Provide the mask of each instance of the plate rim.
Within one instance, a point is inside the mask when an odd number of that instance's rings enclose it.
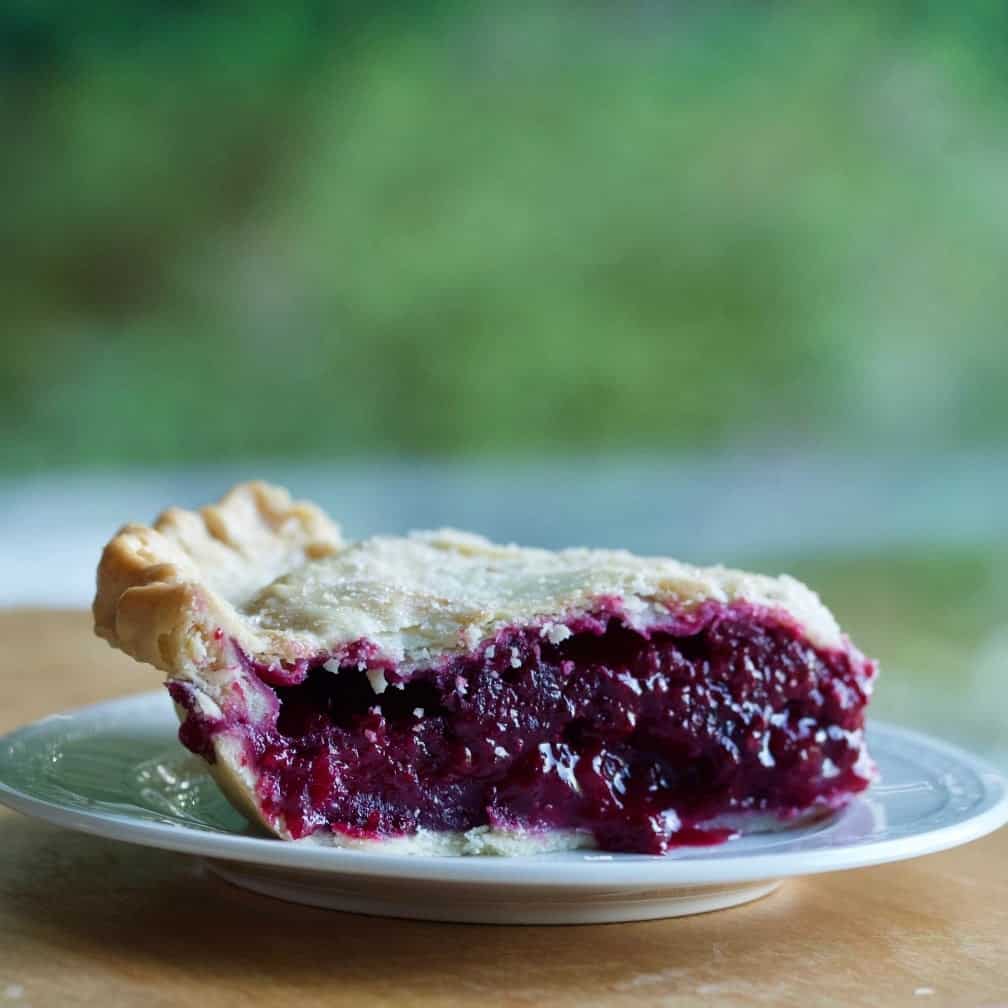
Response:
[[[983,808],[960,820],[906,836],[795,852],[784,848],[729,857],[676,859],[659,856],[610,854],[591,850],[564,852],[561,860],[554,854],[523,855],[515,857],[473,857],[384,853],[280,841],[274,838],[199,830],[189,826],[133,818],[127,814],[71,808],[20,790],[0,778],[0,804],[22,814],[85,834],[184,854],[307,872],[467,884],[577,888],[712,885],[817,874],[896,862],[946,850],[986,836],[1008,823],[1008,778],[986,760],[953,743],[918,730],[872,719],[869,726],[897,740],[903,738],[968,768],[985,784]],[[52,727],[54,721],[121,714],[125,705],[158,703],[166,694],[159,690],[124,695],[43,717],[0,736],[0,750]]]

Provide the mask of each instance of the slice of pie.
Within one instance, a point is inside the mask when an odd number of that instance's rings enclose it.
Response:
[[[572,549],[557,552],[496,545],[479,536],[447,530],[345,543],[325,513],[265,484],[246,484],[199,512],[169,509],[152,526],[128,525],[107,545],[99,566],[94,612],[97,633],[116,647],[163,670],[181,720],[180,741],[208,761],[219,785],[235,806],[278,837],[433,853],[512,853],[578,847],[657,853],[682,845],[718,843],[737,831],[793,824],[841,807],[873,779],[862,728],[876,670],[849,642],[815,594],[799,582],[612,551]]]

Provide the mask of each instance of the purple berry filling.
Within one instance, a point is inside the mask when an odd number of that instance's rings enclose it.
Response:
[[[294,838],[323,829],[367,837],[410,834],[420,829],[462,831],[481,825],[527,830],[588,830],[603,850],[661,853],[675,846],[722,842],[732,831],[711,821],[746,813],[770,813],[784,820],[812,809],[836,809],[871,782],[861,729],[876,667],[853,649],[823,650],[812,647],[790,617],[744,604],[707,604],[643,634],[621,620],[617,603],[567,624],[569,638],[540,627],[510,627],[469,655],[401,677],[364,642],[341,659],[337,674],[322,667],[326,657],[280,669],[251,668],[278,698],[277,716],[257,725],[234,718],[211,720],[195,712],[189,686],[171,683],[172,696],[190,711],[179,736],[187,748],[208,757],[216,731],[243,732],[265,816],[282,819]],[[389,685],[377,694],[366,671],[383,668]]]

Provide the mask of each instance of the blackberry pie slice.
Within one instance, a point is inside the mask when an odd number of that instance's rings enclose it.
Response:
[[[94,616],[97,633],[119,649],[164,671],[181,723],[179,740],[206,760],[224,794],[250,819],[280,838],[420,853],[514,854],[579,847],[658,854],[679,846],[718,843],[741,831],[785,827],[842,807],[874,777],[862,729],[877,668],[850,643],[814,593],[797,581],[614,551],[525,549],[450,530],[346,542],[324,512],[266,484],[243,484],[200,512],[169,509],[152,526],[126,525],[105,548],[98,571]]]

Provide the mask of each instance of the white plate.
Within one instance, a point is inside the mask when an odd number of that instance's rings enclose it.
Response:
[[[306,842],[288,843],[256,835],[222,798],[200,760],[187,753],[176,740],[177,723],[167,695],[161,692],[111,701],[39,721],[0,738],[0,801],[21,812],[91,834],[203,856],[216,873],[239,885],[281,898],[355,912],[426,919],[499,923],[578,923],[656,918],[716,909],[752,900],[773,890],[784,877],[859,867],[915,857],[958,845],[987,834],[1008,821],[1008,783],[1002,775],[965,751],[915,732],[876,723],[869,728],[870,747],[882,779],[837,817],[793,830],[745,836],[715,847],[682,849],[664,857],[582,851],[511,858],[390,855],[332,848]]]

